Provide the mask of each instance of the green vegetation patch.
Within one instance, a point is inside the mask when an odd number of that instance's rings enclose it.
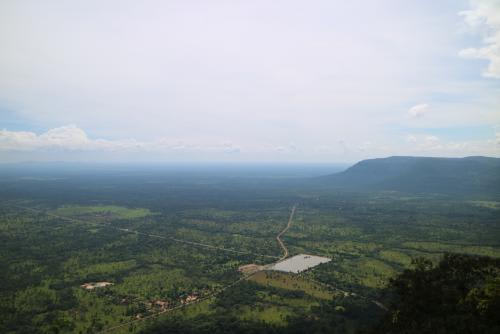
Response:
[[[181,291],[189,291],[190,279],[184,275],[184,271],[179,269],[167,270],[157,267],[146,270],[140,270],[124,278],[123,282],[115,285],[112,289],[121,294],[126,295],[146,298],[147,299],[171,297],[171,294],[176,294]]]
[[[494,201],[470,201],[468,202],[476,206],[481,207],[492,209],[500,209],[500,202]]]
[[[72,333],[82,333],[99,331],[112,326],[131,320],[130,315],[126,315],[128,306],[114,302],[112,297],[105,294],[109,292],[109,288],[105,288],[99,291],[86,291],[80,288],[74,289],[74,295],[78,301],[78,308],[71,310],[65,311],[66,320],[71,320],[74,326]]]
[[[402,244],[405,247],[424,251],[445,253],[443,252],[452,252],[478,255],[496,257],[500,257],[500,249],[487,246],[469,246],[465,245],[449,244],[433,242],[406,242]]]
[[[318,299],[331,300],[334,298],[334,293],[317,283],[304,279],[299,276],[287,273],[263,271],[252,276],[250,279],[251,280],[261,285],[296,291],[302,291],[307,294]]]
[[[350,273],[358,284],[371,288],[379,288],[384,287],[388,280],[396,274],[395,269],[391,266],[383,261],[371,258],[364,257],[355,260],[342,262],[341,266],[344,272]]]
[[[291,309],[286,306],[268,305],[265,307],[255,307],[247,306],[240,308],[240,317],[242,320],[261,321],[267,323],[276,325],[283,326],[287,324],[286,319],[294,314],[292,309]]]
[[[106,262],[94,264],[80,269],[78,272],[82,275],[103,274],[111,274],[121,272],[132,269],[137,265],[135,260],[127,260],[129,261],[124,261]]]
[[[397,263],[405,267],[407,267],[411,264],[412,258],[408,255],[402,252],[397,251],[393,250],[383,250],[379,252],[379,257],[384,260],[392,262]]]
[[[69,206],[63,206],[51,212],[56,215],[67,216],[92,215],[90,214],[110,216],[114,218],[129,219],[134,219],[144,217],[150,215],[151,213],[148,209],[142,208],[128,208],[120,206],[107,205],[89,206],[84,206],[73,205]]]

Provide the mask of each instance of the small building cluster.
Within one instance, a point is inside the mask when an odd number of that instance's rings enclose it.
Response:
[[[146,307],[148,310],[152,310],[155,309],[156,311],[163,312],[167,310],[171,307],[171,302],[167,300],[153,300],[153,301],[146,303]]]
[[[196,301],[199,297],[200,296],[196,293],[192,293],[194,294],[188,295],[184,298],[181,299],[181,304],[184,304]]]

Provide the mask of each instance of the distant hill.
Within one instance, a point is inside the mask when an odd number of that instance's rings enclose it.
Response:
[[[409,192],[460,194],[471,194],[500,195],[500,158],[482,157],[478,156],[461,158],[443,158],[394,156],[386,158],[363,160],[342,172],[322,177],[321,181],[333,186],[338,187],[362,190],[391,190]]]

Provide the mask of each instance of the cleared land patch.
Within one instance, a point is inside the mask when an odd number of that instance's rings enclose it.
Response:
[[[249,274],[260,271],[264,269],[264,266],[259,265],[255,264],[250,264],[246,265],[243,265],[238,268],[238,272],[239,271],[244,274]]]
[[[93,290],[97,288],[101,288],[106,287],[110,285],[113,285],[113,283],[109,282],[89,282],[91,283],[86,283],[81,285],[82,288],[86,290]]]

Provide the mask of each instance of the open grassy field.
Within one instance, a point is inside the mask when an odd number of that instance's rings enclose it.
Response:
[[[268,286],[288,290],[297,291],[301,291],[315,298],[330,300],[334,298],[334,293],[325,287],[311,281],[304,279],[298,275],[289,273],[285,273],[270,271],[262,271],[252,276],[250,280],[264,286]]]
[[[142,218],[151,214],[150,210],[143,208],[129,208],[120,206],[108,205],[85,206],[75,205],[69,205],[60,207],[52,211],[53,214],[57,215],[70,217],[75,216],[101,215],[105,216],[109,216],[113,218],[130,219]]]

